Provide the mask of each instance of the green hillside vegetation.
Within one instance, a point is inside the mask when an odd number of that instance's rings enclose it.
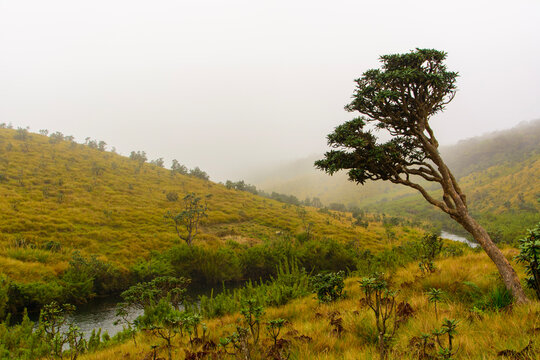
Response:
[[[512,129],[493,133],[483,136],[461,141],[453,146],[443,147],[441,151],[450,168],[459,177],[459,181],[468,197],[472,212],[497,241],[514,242],[522,229],[531,226],[540,219],[540,182],[538,178],[540,167],[540,120],[525,122]],[[410,216],[417,219],[429,219],[439,226],[449,231],[462,232],[461,228],[446,215],[435,209],[413,190],[383,182],[368,182],[362,187],[348,181],[345,174],[339,173],[331,177],[313,168],[313,161],[319,157],[314,156],[297,162],[292,166],[272,171],[281,175],[283,180],[263,174],[254,177],[255,183],[265,190],[292,194],[300,198],[317,196],[324,204],[341,203],[351,208],[355,206],[371,211],[386,212],[393,215]]]
[[[133,152],[130,158],[106,150],[103,142],[87,139],[85,144],[75,143],[73,138],[56,133],[50,135],[29,133],[26,129],[10,129],[5,127],[0,129],[0,270],[4,279],[0,291],[8,292],[12,311],[24,307],[39,307],[54,299],[76,302],[92,296],[121,290],[135,281],[161,274],[188,275],[196,280],[216,283],[223,280],[245,280],[253,275],[271,275],[284,256],[305,254],[302,265],[312,269],[319,259],[309,260],[309,254],[325,254],[343,267],[351,265],[332,255],[344,252],[358,254],[360,250],[380,251],[407,241],[417,238],[420,230],[398,219],[392,223],[392,231],[384,223],[389,219],[376,215],[363,214],[361,227],[351,214],[295,206],[234,189],[204,179],[207,175],[197,168],[189,172],[176,161],[175,170],[164,169],[161,158],[147,163],[144,152]],[[202,218],[200,233],[194,238],[194,247],[189,247],[178,237],[172,220],[164,216],[169,211],[174,215],[181,211],[184,196],[191,193],[209,196],[207,218]],[[265,265],[270,272],[254,271],[247,265],[255,262],[256,254],[266,254],[271,257]],[[174,268],[173,264],[192,264]],[[267,248],[277,249],[272,254]]]

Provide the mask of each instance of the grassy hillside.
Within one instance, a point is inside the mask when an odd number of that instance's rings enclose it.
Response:
[[[49,137],[20,130],[0,128],[0,266],[0,271],[14,281],[25,283],[50,279],[64,273],[75,250],[80,251],[82,256],[97,255],[100,260],[125,270],[142,258],[148,258],[152,251],[162,252],[180,243],[171,220],[164,217],[167,210],[177,214],[181,209],[183,196],[192,192],[202,195],[212,195],[208,200],[208,218],[203,220],[201,232],[195,239],[195,244],[208,248],[216,248],[225,243],[236,243],[247,247],[261,242],[287,238],[303,232],[303,225],[296,207],[241,191],[231,190],[220,184],[177,173],[149,163],[142,163],[114,153],[53,136]],[[352,225],[351,215],[330,212],[322,213],[313,208],[307,208],[306,221],[312,222],[312,233],[317,238],[331,238],[343,243],[352,242],[360,248],[376,250],[387,247],[385,231],[381,223],[368,216],[369,224],[367,228]],[[396,228],[397,235],[405,240],[417,236],[416,230]],[[178,194],[178,200],[173,201],[170,193]]]
[[[498,240],[513,241],[519,235],[523,228],[530,227],[540,219],[540,183],[539,179],[540,161],[540,120],[523,123],[512,129],[462,141],[453,146],[441,148],[441,151],[449,166],[457,176],[468,197],[471,210]],[[367,209],[403,215],[405,214],[415,216],[419,219],[432,219],[440,226],[456,231],[460,230],[446,215],[428,205],[416,191],[405,187],[383,182],[368,182],[363,187],[347,181],[346,175],[342,172],[332,177],[314,169],[312,165],[317,156],[299,161],[293,167],[295,171],[286,167],[272,171],[282,177],[261,175],[254,179],[259,187],[266,190],[293,194],[302,199],[306,197],[319,197],[325,204],[342,203],[348,206],[354,205]]]
[[[535,345],[539,340],[540,306],[538,302],[512,307],[506,299],[494,266],[484,254],[470,251],[459,257],[451,257],[437,261],[438,271],[431,275],[421,276],[416,263],[401,269],[390,275],[390,287],[397,290],[397,301],[409,303],[413,309],[408,316],[403,318],[395,336],[389,355],[389,359],[411,359],[434,358],[439,349],[432,335],[427,342],[426,352],[433,357],[422,357],[422,334],[430,334],[442,324],[444,318],[458,320],[453,342],[455,355],[451,359],[534,359],[539,354],[534,351],[506,357],[497,356],[499,352],[507,350],[520,352],[532,341]],[[284,306],[267,308],[261,320],[264,325],[269,320],[281,318],[287,321],[278,338],[284,339],[284,354],[290,354],[290,359],[378,359],[377,344],[377,332],[373,313],[362,301],[364,295],[359,284],[360,278],[351,278],[346,281],[346,298],[322,305],[312,296],[297,299]],[[144,355],[151,356],[151,345],[157,345],[158,356],[166,357],[165,345],[150,334],[139,334],[136,345],[131,341],[80,357],[86,360],[101,360],[114,358],[139,359]],[[203,319],[207,325],[207,340],[217,344],[236,330],[242,318],[239,313],[214,319]],[[173,358],[184,359],[188,352],[195,352],[201,349],[200,345],[191,345],[186,334],[173,339]],[[263,327],[259,344],[252,347],[250,359],[267,359],[273,342]],[[434,305],[428,301],[427,292],[433,288],[440,289],[444,293],[442,302],[438,304],[438,320],[434,313]],[[215,352],[211,347],[205,358],[241,358],[228,355],[210,355]],[[504,254],[510,259],[515,255],[516,251],[508,248]],[[234,348],[229,346],[227,352],[235,352]],[[524,270],[518,267],[521,277]],[[445,342],[441,336],[443,347]]]

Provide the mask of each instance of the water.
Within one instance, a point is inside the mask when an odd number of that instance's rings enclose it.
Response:
[[[67,323],[71,323],[76,324],[85,335],[85,338],[89,338],[93,328],[97,331],[100,327],[102,330],[102,334],[106,332],[111,336],[112,336],[121,331],[126,324],[120,323],[116,326],[114,322],[119,319],[116,315],[117,308],[116,305],[123,300],[120,297],[113,296],[105,298],[94,299],[87,303],[88,304],[79,305],[74,313],[69,316]],[[128,314],[127,319],[131,322],[136,318],[143,314],[143,310],[135,307],[133,307],[128,309]],[[67,330],[67,325],[65,329],[61,330]]]
[[[102,334],[106,332],[112,337],[123,329],[126,324],[121,321],[118,325],[113,324],[120,319],[116,316],[117,304],[123,300],[118,296],[108,296],[110,297],[92,299],[87,304],[78,305],[75,312],[68,316],[66,324],[61,331],[67,331],[69,323],[76,324],[84,334],[87,340],[90,336],[92,330],[102,329]],[[192,299],[197,299],[199,295],[209,295],[212,291],[212,287],[207,287],[203,288],[192,288],[188,290],[188,296]],[[143,314],[143,310],[136,307],[130,307],[128,311],[127,319],[131,322],[139,316]],[[216,286],[217,290],[213,290],[214,295],[223,291],[223,286]],[[240,286],[239,284],[231,284],[230,288],[234,288]]]
[[[114,324],[117,319],[116,314],[116,304],[123,300],[117,296],[112,296],[104,298],[94,299],[86,304],[77,306],[76,312],[68,317],[68,323],[72,323],[76,324],[88,339],[93,329],[102,329],[102,333],[107,332],[111,337],[123,330],[124,324],[120,323],[117,325]],[[464,243],[473,248],[477,247],[478,245],[461,236],[444,231],[441,231],[441,237],[447,239]],[[190,294],[191,298],[197,298],[197,295],[206,294],[208,296],[213,288],[200,288],[198,289],[191,289]],[[134,307],[128,310],[128,320],[131,322],[143,313],[142,309]],[[218,292],[223,290],[223,286],[217,286]],[[234,284],[233,287],[239,286],[239,284]]]
[[[464,237],[454,234],[445,231],[441,231],[441,232],[440,236],[445,239],[461,242],[467,244],[470,248],[475,248],[479,246],[479,244],[470,241]]]

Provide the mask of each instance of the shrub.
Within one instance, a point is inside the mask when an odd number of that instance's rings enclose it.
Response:
[[[338,272],[334,273],[319,274],[313,278],[312,283],[313,288],[313,292],[317,294],[318,301],[322,303],[335,301],[343,296],[344,280],[344,274],[343,270]]]
[[[422,239],[420,243],[420,260],[419,266],[423,274],[425,272],[430,273],[434,272],[436,269],[434,262],[437,256],[441,253],[443,245],[442,239],[436,234],[432,233],[430,234],[426,234]]]
[[[396,292],[389,289],[387,281],[384,279],[383,274],[375,274],[370,277],[363,278],[359,283],[364,293],[364,297],[363,301],[374,312],[378,334],[378,350],[380,359],[387,359],[391,344],[397,330],[399,323],[396,312]]]
[[[525,265],[527,277],[527,286],[535,291],[537,298],[540,299],[540,221],[533,230],[528,230],[527,236],[519,240],[519,247],[520,253],[515,258],[518,263],[524,263]]]

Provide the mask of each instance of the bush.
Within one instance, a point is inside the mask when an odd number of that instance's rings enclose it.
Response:
[[[317,294],[318,302],[325,303],[335,301],[343,296],[344,280],[344,271],[340,271],[336,273],[319,274],[313,278],[312,283],[313,288],[313,292]]]
[[[532,230],[528,230],[528,233],[526,237],[519,240],[519,247],[520,253],[515,258],[518,263],[525,263],[527,277],[527,286],[535,291],[538,299],[540,299],[540,222]]]

